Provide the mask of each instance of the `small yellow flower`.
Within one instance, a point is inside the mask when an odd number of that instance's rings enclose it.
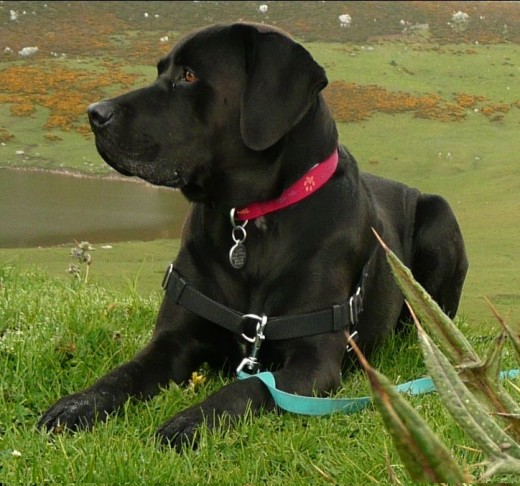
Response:
[[[191,378],[191,382],[195,385],[200,385],[206,382],[206,377],[203,375],[196,372],[193,372]]]
[[[191,376],[191,378],[188,385],[188,389],[193,390],[200,385],[204,384],[206,381],[206,377],[203,375],[197,372],[193,372]]]
[[[22,453],[21,452],[17,450],[13,450],[11,454],[12,454],[13,457],[21,457],[22,455]]]

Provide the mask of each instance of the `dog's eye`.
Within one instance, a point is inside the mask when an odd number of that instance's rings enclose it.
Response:
[[[183,78],[187,83],[191,83],[198,80],[198,79],[194,72],[188,69],[186,69],[184,71]]]

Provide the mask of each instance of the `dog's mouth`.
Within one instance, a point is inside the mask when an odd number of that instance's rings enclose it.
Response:
[[[118,164],[109,163],[114,169],[122,175],[130,177],[137,177],[146,181],[154,185],[167,187],[175,189],[182,189],[187,183],[181,172],[174,169],[168,177],[159,177],[153,173],[148,173],[148,171],[130,171],[122,167]]]
[[[187,185],[187,181],[181,170],[171,161],[162,161],[157,156],[157,151],[151,147],[141,148],[135,151],[127,150],[122,150],[121,147],[115,147],[106,139],[102,137],[96,136],[96,146],[99,153],[105,162],[122,175],[130,177],[138,177],[152,184],[177,189],[181,189]]]
[[[173,170],[170,178],[164,180],[164,181],[161,185],[177,189],[181,189],[187,185],[186,179],[183,176],[181,172],[177,170]]]

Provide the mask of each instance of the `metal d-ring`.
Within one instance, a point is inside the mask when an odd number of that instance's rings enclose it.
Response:
[[[242,319],[253,319],[257,321],[256,331],[256,335],[252,338],[251,338],[244,333],[240,334],[245,340],[251,343],[255,343],[257,341],[261,341],[265,339],[263,332],[267,323],[267,319],[268,319],[266,315],[259,316],[255,314],[246,314],[242,316]]]
[[[233,229],[238,228],[245,228],[248,222],[248,220],[245,220],[242,225],[238,224],[237,224],[235,220],[236,208],[232,208],[230,211],[230,219]]]
[[[244,228],[245,224],[244,226],[235,226],[232,230],[232,238],[235,243],[242,243],[246,240],[247,234]]]

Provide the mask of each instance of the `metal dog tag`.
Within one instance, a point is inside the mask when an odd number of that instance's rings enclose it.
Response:
[[[245,245],[243,244],[247,237],[247,233],[245,227],[249,221],[245,220],[242,225],[236,223],[234,218],[235,212],[235,207],[230,212],[230,219],[232,226],[232,231],[231,235],[234,242],[235,243],[230,250],[229,255],[229,260],[233,268],[240,269],[245,266],[247,259],[247,251]]]
[[[246,263],[247,259],[247,251],[245,245],[238,241],[231,249],[229,253],[229,260],[233,268],[238,269],[243,268]]]

